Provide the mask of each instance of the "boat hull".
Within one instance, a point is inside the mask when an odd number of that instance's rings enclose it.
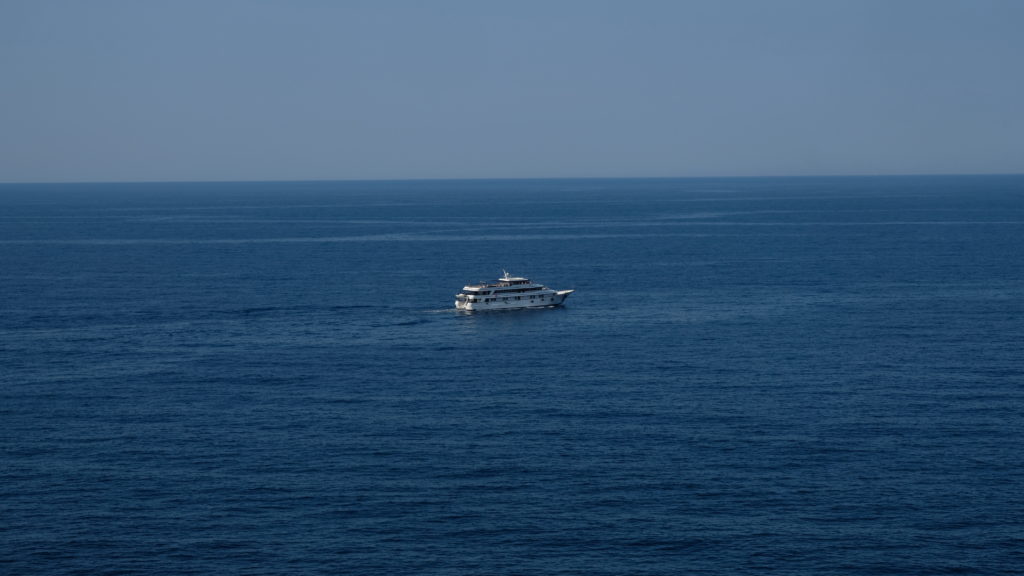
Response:
[[[514,297],[498,297],[489,302],[470,302],[455,300],[456,309],[464,311],[489,311],[552,307],[562,305],[568,297],[575,290],[562,290],[543,298],[515,300]]]

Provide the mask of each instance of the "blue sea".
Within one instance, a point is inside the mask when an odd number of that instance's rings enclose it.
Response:
[[[0,185],[0,574],[754,575],[1024,574],[1024,176]],[[574,293],[561,308],[467,314],[453,310],[454,295],[467,283],[496,279],[504,270]]]

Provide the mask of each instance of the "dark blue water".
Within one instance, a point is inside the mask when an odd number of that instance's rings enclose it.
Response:
[[[1024,558],[1024,177],[90,185],[0,186],[0,572],[12,574],[1020,574]],[[466,315],[453,312],[453,295],[467,282],[495,278],[504,269],[574,293],[564,308]]]

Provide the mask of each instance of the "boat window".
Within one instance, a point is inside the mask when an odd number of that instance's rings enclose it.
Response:
[[[544,288],[537,286],[533,287],[523,288],[507,288],[505,287],[496,289],[495,292],[502,294],[517,293],[521,293],[541,290]]]

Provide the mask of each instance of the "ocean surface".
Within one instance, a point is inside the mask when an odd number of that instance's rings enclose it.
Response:
[[[1024,573],[1024,177],[946,177],[0,185],[0,574],[172,574],[591,575],[653,574],[906,575]],[[496,279],[504,269],[560,289],[577,289],[562,308],[468,314],[453,311],[453,297],[466,283]]]

